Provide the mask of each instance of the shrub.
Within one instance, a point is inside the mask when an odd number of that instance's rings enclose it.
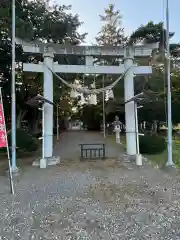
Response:
[[[37,138],[43,137],[42,136],[42,131],[40,131],[38,132],[34,133],[33,132],[32,137]]]
[[[176,165],[177,168],[180,168],[180,149],[179,151],[180,147],[180,143],[179,140],[175,140],[177,141],[174,141],[173,148],[173,161]]]
[[[36,151],[38,148],[38,140],[35,138],[30,134],[26,131],[22,129],[17,129],[16,132],[16,137],[17,153],[30,153]],[[8,141],[10,147],[11,145],[11,137],[12,133],[10,130],[8,133]],[[4,149],[1,149],[1,152],[6,152],[6,148],[2,148]],[[11,151],[11,148],[10,149]]]
[[[155,135],[148,135],[146,136],[141,136],[139,137],[139,141],[140,153],[144,154],[148,154],[151,155],[160,153],[164,152],[167,146],[166,142],[164,137],[159,136]]]

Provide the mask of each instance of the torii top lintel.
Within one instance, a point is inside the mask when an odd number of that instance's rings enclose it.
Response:
[[[113,56],[122,57],[126,56],[127,49],[130,49],[126,47],[116,46],[76,46],[68,45],[56,44],[50,43],[46,44],[38,42],[27,42],[20,39],[16,39],[16,43],[22,45],[23,47],[23,52],[40,53],[42,54],[48,52],[61,55],[69,55],[90,56],[98,57],[105,56]],[[147,57],[151,55],[153,49],[157,49],[159,45],[158,43],[154,43],[152,44],[142,45],[138,45],[131,47],[132,51],[131,52],[134,57]]]

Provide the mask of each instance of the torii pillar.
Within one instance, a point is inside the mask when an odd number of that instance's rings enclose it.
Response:
[[[52,157],[53,155],[53,105],[46,103],[44,103],[44,110],[43,108],[44,114],[43,112],[44,120],[44,157],[47,158],[47,159]],[[44,92],[44,98],[52,102],[53,104],[53,76],[52,72],[48,69],[51,69],[53,72],[53,63],[54,55],[51,53],[46,52],[46,53],[43,54],[44,60],[44,82],[43,86]]]
[[[127,154],[130,155],[136,155],[136,133],[135,120],[134,101],[128,102],[130,103],[125,104],[125,111],[126,131],[126,146]],[[132,48],[129,47],[125,49],[124,60],[124,65],[126,70],[128,70],[124,77],[124,94],[125,102],[126,102],[133,97],[134,97],[134,75],[132,67],[133,65],[133,57]]]

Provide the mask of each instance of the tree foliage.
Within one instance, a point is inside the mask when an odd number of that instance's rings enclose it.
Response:
[[[135,92],[138,93],[144,91],[153,96],[153,103],[146,104],[139,112],[139,119],[153,122],[154,120],[161,121],[166,121],[166,110],[167,78],[165,60],[166,36],[166,30],[162,22],[156,23],[149,21],[146,25],[142,25],[127,38],[124,33],[124,29],[122,26],[122,16],[119,10],[117,10],[114,4],[109,4],[105,10],[103,15],[99,15],[102,26],[96,38],[97,45],[105,46],[119,46],[129,44],[160,42],[160,47],[153,57],[150,63],[149,59],[141,60],[142,65],[152,64],[153,68],[153,73],[150,77],[138,76],[135,79]],[[40,41],[46,43],[52,43],[69,44],[73,45],[82,43],[85,39],[86,33],[80,34],[78,30],[82,23],[79,19],[78,15],[70,12],[71,6],[51,4],[42,0],[33,1],[23,0],[18,0],[16,3],[16,36],[27,41],[34,40]],[[30,118],[38,119],[39,113],[35,110],[29,109],[25,103],[26,101],[39,93],[43,95],[43,75],[40,73],[36,74],[32,73],[23,73],[22,68],[22,63],[32,61],[34,62],[43,61],[41,56],[23,53],[21,46],[16,45],[16,83],[21,83],[21,85],[16,84],[16,104],[19,122],[26,115]],[[11,97],[11,47],[12,15],[11,0],[1,1],[0,8],[0,78],[3,89],[3,97],[5,104],[5,108],[6,116],[10,117]],[[180,43],[174,43],[170,45],[172,59],[171,70],[172,92],[172,107],[173,123],[179,122],[178,110],[180,107],[180,78],[179,63]],[[65,86],[61,85],[57,79],[54,79],[54,102],[59,104],[61,109],[60,113],[65,117],[69,116],[72,108],[70,103],[69,90]],[[106,112],[120,112],[123,119],[124,109],[122,105],[124,97],[124,85],[122,80],[114,89],[115,99],[106,105]],[[55,60],[62,64],[80,64],[83,60],[73,56],[63,57],[65,56],[55,56]],[[119,65],[121,60],[117,58],[113,59],[108,58],[104,59],[97,59],[97,63],[109,65]],[[105,76],[105,86],[110,84],[117,76]],[[102,87],[102,80],[103,76],[96,77],[96,87]],[[63,77],[71,81],[77,76],[64,74]],[[99,97],[100,107],[96,109],[96,113],[102,109],[102,96]],[[86,79],[89,85],[93,80],[94,76],[90,76]],[[173,37],[175,33],[170,32],[169,38]]]
[[[151,135],[146,135],[148,136],[140,136],[139,141],[140,152],[143,154],[149,154],[153,155],[154,154],[158,154],[164,152],[167,147],[167,145],[166,141],[163,137],[155,135],[149,136]]]
[[[101,21],[103,25],[102,28],[98,34],[98,35],[96,38],[97,43],[100,45],[110,45],[114,46],[123,45],[126,43],[127,39],[124,34],[124,28],[122,28],[122,22],[121,24],[122,16],[119,10],[116,10],[114,4],[109,4],[107,8],[104,10],[105,14],[106,15],[99,15],[100,17],[100,21]]]
[[[163,22],[157,23],[157,24],[152,21],[151,21],[144,25],[140,26],[137,30],[132,33],[129,40],[130,43],[139,43],[147,44],[157,42],[159,42],[161,46],[165,47],[166,41],[166,30],[165,30]],[[169,38],[173,37],[175,33],[171,32],[169,34]]]
[[[60,6],[56,4],[48,7],[46,2],[42,0],[33,1],[23,0],[18,0],[16,3],[16,37],[24,39],[27,41],[32,40],[37,40],[43,42],[78,44],[84,40],[86,34],[79,34],[78,29],[82,23],[80,22],[77,14],[73,15],[69,10],[71,10],[71,6]],[[3,97],[5,104],[6,117],[10,115],[11,93],[11,44],[12,18],[11,1],[7,0],[2,2],[0,6],[0,56],[1,54],[0,63],[1,83],[3,87]],[[43,77],[41,73],[35,74],[25,74],[22,70],[22,62],[37,61],[43,60],[38,56],[31,56],[31,54],[24,54],[20,45],[16,45],[16,83],[20,82],[22,84],[16,86],[16,93],[17,113],[23,116],[25,111],[28,109],[25,103],[28,99],[36,95],[43,92]],[[62,92],[59,88],[59,82],[54,81],[55,101],[58,101]],[[62,90],[64,90],[63,86]]]
[[[127,42],[127,37],[125,36],[124,29],[122,26],[122,16],[119,10],[117,10],[114,4],[109,4],[104,10],[104,15],[100,15],[99,14],[102,25],[101,29],[97,35],[96,40],[97,44],[103,46],[125,46]],[[113,89],[116,100],[116,104],[115,105],[115,101],[108,101],[105,105],[105,110],[107,114],[108,114],[113,111],[125,111],[119,106],[122,102],[122,100],[124,92],[124,86],[123,81],[120,81],[118,85]],[[116,65],[116,66],[120,64],[120,59],[116,57],[117,58],[111,58],[107,57],[99,60],[99,64],[112,65]],[[112,76],[109,75],[104,77],[104,86],[111,84],[118,76],[116,76],[112,75]],[[100,87],[102,87],[102,80],[104,76],[99,76],[97,81],[97,85],[98,84],[100,80]],[[102,95],[100,98],[100,104],[102,104]]]

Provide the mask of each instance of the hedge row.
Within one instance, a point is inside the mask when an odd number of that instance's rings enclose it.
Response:
[[[36,151],[38,148],[39,143],[38,140],[26,131],[22,129],[17,129],[16,132],[16,139],[17,153],[23,152],[26,153],[30,153]],[[7,135],[8,139],[9,146],[11,146],[11,139],[12,133],[10,130]],[[5,148],[1,148],[0,150],[1,154],[2,152],[6,152],[8,150]],[[11,152],[11,147],[10,150]]]
[[[140,136],[139,138],[139,142],[140,152],[142,154],[147,154],[151,155],[158,154],[164,152],[167,147],[167,144],[165,138],[157,135],[148,135],[144,136]]]

